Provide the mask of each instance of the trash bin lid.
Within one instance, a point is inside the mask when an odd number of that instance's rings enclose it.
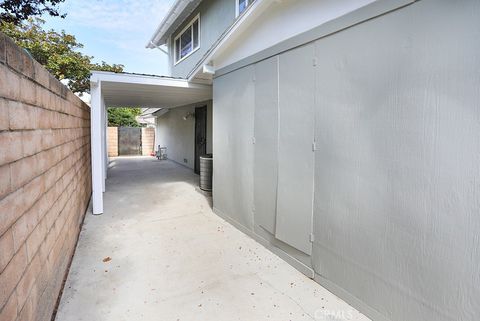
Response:
[[[201,155],[200,158],[207,159],[211,159],[213,158],[213,154],[204,154],[206,155]]]

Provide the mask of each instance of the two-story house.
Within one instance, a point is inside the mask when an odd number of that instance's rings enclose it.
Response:
[[[101,213],[107,162],[105,154],[105,106],[135,106],[163,108],[156,113],[157,144],[167,147],[169,159],[197,170],[199,155],[214,152],[213,205],[216,213],[269,248],[291,264],[375,320],[473,320],[472,311],[480,315],[478,270],[472,272],[471,255],[463,249],[478,245],[478,224],[471,224],[475,208],[466,208],[452,188],[476,189],[466,177],[478,170],[472,147],[478,152],[478,138],[472,138],[472,128],[478,129],[478,120],[471,120],[473,102],[478,101],[478,20],[480,9],[479,1],[418,0],[177,0],[146,46],[169,56],[170,75],[163,77],[95,72],[92,76],[92,140],[94,213]],[[468,297],[457,295],[460,288]]]

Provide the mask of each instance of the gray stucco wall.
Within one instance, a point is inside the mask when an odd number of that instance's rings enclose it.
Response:
[[[193,169],[194,167],[194,158],[195,146],[194,142],[195,122],[195,118],[189,118],[186,120],[182,119],[187,113],[195,111],[195,107],[207,106],[207,153],[212,153],[212,101],[208,101],[201,103],[180,107],[173,108],[164,115],[157,117],[156,122],[156,145],[160,145],[167,148],[167,154],[169,159]]]
[[[216,82],[213,88],[214,106],[213,127],[214,135],[213,139],[214,161],[214,181],[215,207],[226,213],[235,221],[248,228],[253,230],[253,215],[252,211],[253,195],[253,147],[252,143],[253,131],[254,94],[253,77],[253,67],[250,66],[240,70],[234,74],[225,75],[221,81]],[[217,162],[217,152],[219,153]],[[237,85],[238,87],[231,87]]]
[[[313,86],[290,83],[290,87],[299,97],[314,95],[313,111],[304,115],[305,120],[314,119],[314,129],[308,143],[315,141],[313,186],[303,186],[303,193],[314,193],[312,228],[315,238],[312,247],[311,261],[317,280],[376,320],[404,320],[473,321],[480,318],[480,75],[480,1],[423,0],[308,44],[314,48],[298,58],[298,74],[291,74],[291,78],[314,72]],[[261,177],[254,168],[269,161],[275,170],[279,163],[279,147],[284,143],[273,138],[283,132],[295,135],[301,128],[282,125],[281,95],[267,93],[278,87],[266,88],[257,81],[268,79],[275,84],[277,75],[288,66],[282,62],[288,52],[216,78],[214,82],[214,208],[254,233],[274,237],[278,218],[267,216],[254,207],[254,200],[265,195],[271,204],[262,208],[270,212],[277,204],[273,189],[254,188]],[[264,152],[261,158],[256,157],[256,115],[269,119],[259,111],[271,113],[270,133],[263,127],[264,141],[279,145]],[[308,154],[289,155],[302,164]],[[317,64],[307,68],[303,62],[315,59]],[[255,227],[257,223],[266,225],[261,232]],[[271,97],[257,99],[260,91]],[[278,80],[280,87],[288,81],[285,77]],[[303,106],[291,102],[292,111]]]
[[[174,47],[173,42],[175,38],[191,21],[200,12],[200,48],[188,57],[177,64],[174,63],[173,54],[170,55],[170,63],[173,77],[180,77],[185,78],[187,75],[200,60],[212,45],[227,28],[232,24],[235,19],[235,0],[208,0],[202,2],[177,30],[171,35],[169,50],[173,53],[174,51]]]

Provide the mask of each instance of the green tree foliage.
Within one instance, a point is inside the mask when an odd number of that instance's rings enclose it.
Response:
[[[63,18],[65,17],[65,14],[60,14],[56,6],[66,0],[0,0],[0,20],[13,23],[18,24],[27,19],[31,17],[38,16],[46,13],[52,16],[59,16]]]
[[[108,111],[108,126],[115,127],[140,127],[140,125],[135,118],[141,114],[141,108],[108,108],[107,113]]]
[[[69,88],[74,92],[78,93],[89,92],[90,84],[89,79],[91,70],[122,72],[124,66],[119,64],[108,65],[105,61],[100,64],[92,62],[93,57],[82,54],[79,50],[84,46],[76,40],[75,36],[65,33],[65,31],[58,32],[53,30],[44,30],[42,27],[44,21],[40,19],[30,19],[25,22],[17,24],[4,21],[0,23],[0,30],[15,41],[17,45],[24,48],[40,63],[59,80],[67,79]]]

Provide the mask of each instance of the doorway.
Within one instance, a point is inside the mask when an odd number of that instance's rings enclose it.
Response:
[[[141,127],[118,127],[118,153],[120,156],[127,155],[142,155],[142,142]]]
[[[201,107],[196,107],[195,110],[195,150],[194,169],[194,173],[199,174],[200,172],[200,156],[204,155],[206,154],[207,136],[207,109],[206,105]]]

